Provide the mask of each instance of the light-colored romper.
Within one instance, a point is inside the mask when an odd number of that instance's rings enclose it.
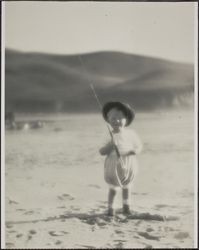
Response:
[[[124,129],[121,132],[117,133],[113,133],[114,141],[119,151],[121,158],[121,162],[119,159],[117,155],[115,150],[114,150],[106,157],[104,167],[104,177],[106,182],[110,185],[116,187],[120,186],[122,183],[122,186],[127,186],[131,183],[137,172],[138,165],[136,157],[136,155],[124,156],[124,154],[130,152],[128,151],[133,151],[137,154],[141,152],[142,148],[142,145],[140,140],[138,136],[135,132],[134,130]]]

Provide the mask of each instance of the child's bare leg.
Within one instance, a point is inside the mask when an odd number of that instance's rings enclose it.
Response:
[[[110,185],[108,196],[108,214],[109,216],[113,216],[114,214],[114,200],[117,192],[116,188],[115,188],[111,186]]]
[[[132,213],[130,211],[130,195],[131,191],[130,186],[125,186],[127,187],[123,187],[122,191],[123,205],[123,213],[128,214]]]

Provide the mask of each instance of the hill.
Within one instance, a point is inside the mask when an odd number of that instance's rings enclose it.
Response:
[[[193,103],[194,81],[194,68],[192,64],[186,64],[148,57],[118,52],[100,52],[77,55],[59,55],[39,53],[28,53],[6,49],[5,56],[5,87],[6,109],[21,112],[92,112],[98,109],[97,105],[90,88],[89,83],[94,85],[101,101],[103,103],[109,100],[119,100],[128,102],[137,110],[149,110],[180,107],[185,108],[192,107]]]

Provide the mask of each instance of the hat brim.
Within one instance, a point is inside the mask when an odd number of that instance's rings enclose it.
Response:
[[[107,103],[103,106],[102,113],[104,118],[108,123],[108,116],[107,116],[109,111],[113,108],[117,108],[117,109],[122,111],[126,117],[127,119],[126,125],[125,126],[131,125],[129,124],[134,120],[135,114],[132,108],[127,104],[120,102],[109,102]]]

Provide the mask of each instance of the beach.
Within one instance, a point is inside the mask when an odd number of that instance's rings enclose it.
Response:
[[[138,157],[139,167],[138,174],[133,184],[131,196],[131,209],[140,216],[129,217],[122,215],[122,199],[120,191],[116,198],[116,217],[112,218],[106,216],[108,187],[104,180],[104,157],[99,154],[99,148],[110,138],[106,126],[100,114],[55,114],[15,115],[19,121],[26,121],[38,119],[45,122],[45,127],[38,129],[13,130],[5,132],[5,216],[6,224],[5,228],[6,248],[126,248],[194,248],[194,117],[192,112],[183,110],[141,113],[136,114],[136,118],[130,128],[134,128],[139,135],[143,143],[143,151]]]

